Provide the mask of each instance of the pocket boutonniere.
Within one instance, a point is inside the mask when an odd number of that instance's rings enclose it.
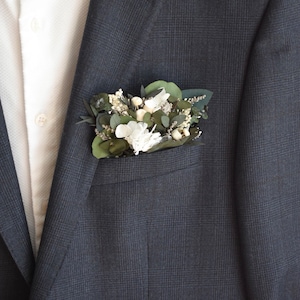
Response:
[[[95,127],[95,137],[92,144],[92,149],[93,155],[97,158],[116,157],[137,155],[141,152],[146,152],[148,153],[160,150],[179,146],[195,140],[200,136],[202,132],[199,128],[199,119],[207,119],[208,103],[213,93],[204,89],[194,89],[182,90],[175,84],[171,82],[160,81],[156,81],[145,87],[141,86],[141,96],[126,95],[126,97],[121,89],[113,94],[101,93],[93,96],[89,103],[85,102],[85,106],[89,114],[88,116],[81,116],[81,123],[85,122]]]

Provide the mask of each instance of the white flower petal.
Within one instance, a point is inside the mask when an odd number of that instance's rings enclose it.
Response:
[[[124,137],[131,147],[137,156],[140,152],[145,152],[147,151],[160,142],[162,138],[160,132],[153,132],[155,128],[154,127],[150,133],[147,128],[147,124],[143,122],[130,121],[127,125],[123,124],[118,125],[115,132],[116,136],[121,138]]]
[[[124,124],[121,124],[116,127],[115,134],[117,138],[124,138],[129,136],[132,132],[132,130],[128,125]]]
[[[144,104],[143,108],[146,112],[153,113],[156,106],[155,102],[151,101],[154,99],[150,99],[145,101],[145,106]]]
[[[165,105],[168,103],[167,100],[169,98],[170,94],[168,92],[167,94],[164,88],[163,88],[159,94],[158,94],[154,97],[145,101],[144,109],[149,112],[152,113],[160,109]]]

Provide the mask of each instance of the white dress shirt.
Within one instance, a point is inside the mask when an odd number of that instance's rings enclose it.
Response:
[[[35,254],[40,244],[43,226],[60,142],[61,134],[69,99],[88,8],[89,0],[1,0],[0,5],[0,96],[15,164],[29,230]]]

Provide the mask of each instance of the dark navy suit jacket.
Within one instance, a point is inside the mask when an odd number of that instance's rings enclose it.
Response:
[[[173,0],[169,1],[157,0],[91,0],[89,12],[51,193],[40,250],[36,262],[33,257],[21,198],[2,111],[0,117],[0,299],[30,299],[34,300],[53,299],[154,299],[217,299],[283,300],[300,298],[300,24],[300,0]],[[138,93],[140,86],[159,79],[176,82],[182,89],[202,87],[215,92],[209,108],[209,119],[201,124],[203,145],[194,145],[126,158],[97,160],[92,156],[90,146],[94,133],[88,125],[75,125],[80,116],[86,114],[82,101],[99,92],[114,92],[121,88],[133,94]]]

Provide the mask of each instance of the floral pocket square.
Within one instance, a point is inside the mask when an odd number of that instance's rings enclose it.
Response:
[[[80,123],[87,123],[95,127],[95,137],[92,144],[92,149],[93,155],[97,158],[116,157],[137,155],[141,152],[146,152],[148,153],[160,150],[179,146],[195,140],[200,136],[202,132],[199,128],[199,119],[207,119],[208,103],[212,96],[212,92],[204,89],[194,89],[182,90],[174,83],[160,80],[152,83],[145,87],[141,86],[141,95],[137,96],[129,95],[125,96],[121,88],[113,94],[101,93],[93,96],[89,103],[84,102],[89,115],[81,117]]]

